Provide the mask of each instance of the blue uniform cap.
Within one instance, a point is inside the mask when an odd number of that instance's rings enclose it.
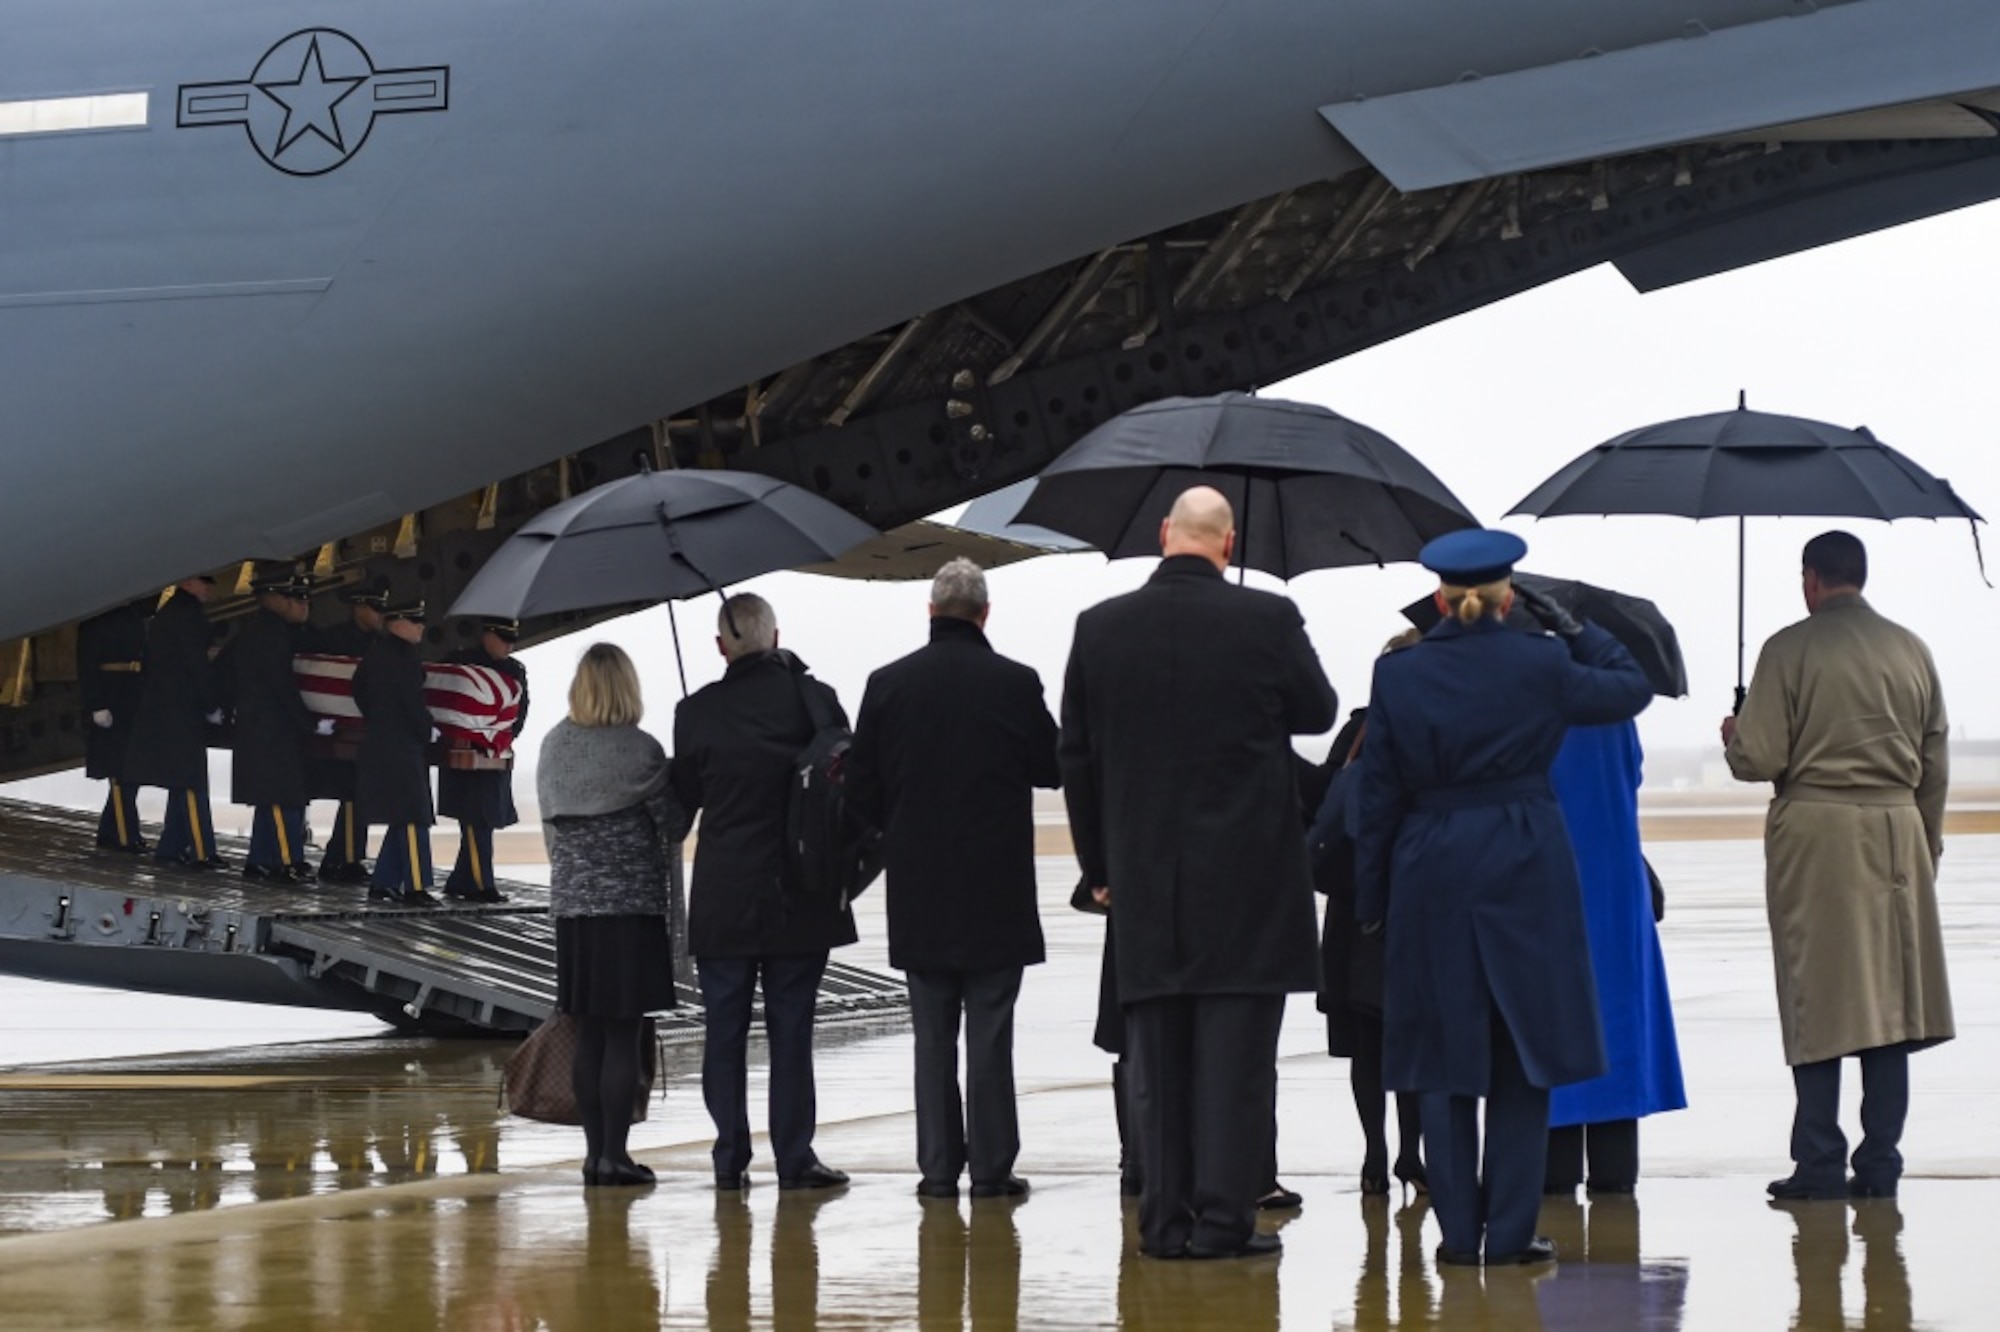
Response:
[[[1418,558],[1425,568],[1437,574],[1442,581],[1456,586],[1469,587],[1499,581],[1511,575],[1513,567],[1528,551],[1525,541],[1510,532],[1471,528],[1452,532],[1432,540],[1422,548]]]

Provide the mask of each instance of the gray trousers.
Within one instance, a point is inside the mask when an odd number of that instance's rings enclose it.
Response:
[[[1004,1182],[1011,1174],[1020,1150],[1012,1059],[1014,1010],[1024,969],[1016,967],[975,971],[909,971],[906,975],[915,1039],[915,1101],[918,1166],[926,1182],[953,1184],[968,1167],[973,1184]],[[957,1056],[962,1017],[966,1050],[965,1097],[961,1097]]]

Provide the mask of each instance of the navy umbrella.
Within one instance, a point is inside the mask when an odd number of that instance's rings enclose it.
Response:
[[[643,471],[590,489],[531,518],[499,547],[452,606],[451,615],[519,618],[690,597],[770,572],[831,560],[880,533],[832,503],[772,476],[722,470]]]
[[[1227,393],[1209,398],[1168,398],[1128,410],[1086,434],[1043,471],[1016,520],[1083,540],[1113,558],[1159,554],[1158,529],[1177,497],[1192,485],[1209,484],[1228,497],[1236,511],[1238,562],[1287,580],[1307,570],[1412,560],[1428,539],[1478,523],[1465,507],[1424,465],[1381,433],[1316,405]]]
[[[1655,695],[1680,698],[1688,693],[1685,665],[1675,629],[1653,601],[1578,581],[1551,577],[1516,570],[1511,579],[1516,585],[1543,595],[1581,620],[1588,619],[1614,636],[1627,648],[1645,673]],[[1442,617],[1433,597],[1428,596],[1403,608],[1402,615],[1419,629],[1428,632]],[[1518,601],[1507,618],[1508,625],[1539,634],[1543,626]]]
[[[1656,514],[1694,518],[1737,517],[1739,539],[1737,704],[1744,697],[1744,521],[1747,516],[1830,516],[1892,520],[1905,517],[1982,519],[1948,485],[1877,439],[1864,427],[1849,429],[1817,421],[1748,410],[1740,396],[1737,410],[1648,425],[1606,441],[1569,463],[1523,498],[1509,513],[1546,517],[1565,514]]]

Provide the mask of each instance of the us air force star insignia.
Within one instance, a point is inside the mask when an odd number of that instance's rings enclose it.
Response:
[[[262,159],[287,174],[309,176],[327,173],[351,159],[364,144],[378,115],[447,110],[449,67],[376,69],[367,53],[352,37],[332,29],[314,27],[288,35],[263,55],[247,81],[186,84],[179,87],[177,126],[184,128],[242,125]]]

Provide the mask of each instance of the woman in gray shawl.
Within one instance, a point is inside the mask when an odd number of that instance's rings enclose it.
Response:
[[[670,871],[690,822],[669,792],[667,756],[658,741],[637,726],[643,710],[638,678],[629,657],[615,645],[598,643],[586,650],[569,692],[570,713],[545,739],[538,762],[537,793],[551,867],[550,903],[556,931],[557,1008],[577,1020],[578,1040],[572,1079],[587,1146],[582,1172],[587,1185],[644,1185],[654,1180],[653,1171],[631,1160],[626,1141],[641,1092],[641,1019],[647,1013],[675,1006]]]

